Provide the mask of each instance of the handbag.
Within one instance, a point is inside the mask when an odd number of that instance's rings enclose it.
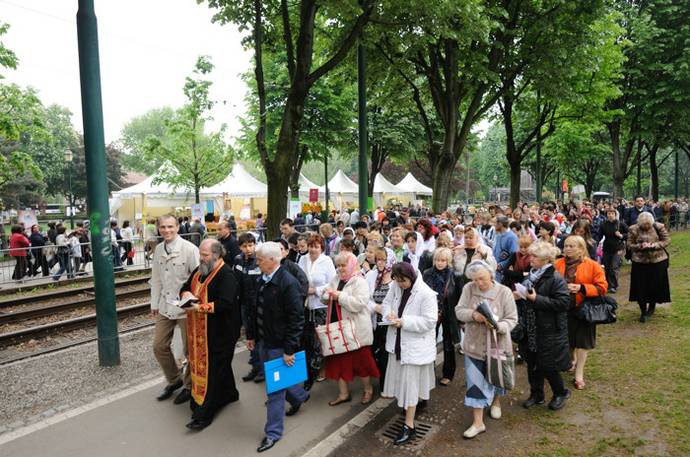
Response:
[[[135,250],[133,247],[131,250],[127,252],[127,256],[129,259],[133,259],[135,256]]]
[[[321,352],[324,357],[355,351],[361,348],[359,341],[356,339],[355,324],[353,320],[349,318],[345,319],[342,318],[340,305],[332,299],[329,301],[326,324],[316,327],[316,333],[319,339],[321,347]],[[331,319],[332,305],[335,305],[338,321],[331,323]]]
[[[515,385],[515,362],[513,354],[505,351],[500,348],[498,344],[498,336],[496,330],[487,328],[487,345],[486,368],[485,377],[488,383],[506,390],[511,390]],[[492,344],[492,341],[495,342],[495,348]],[[507,338],[511,338],[508,334]]]
[[[598,297],[584,300],[580,307],[575,310],[575,315],[578,319],[583,320],[591,324],[606,324],[615,323],[617,319],[616,311],[618,307],[617,303],[614,298],[607,296],[602,296],[601,293]]]

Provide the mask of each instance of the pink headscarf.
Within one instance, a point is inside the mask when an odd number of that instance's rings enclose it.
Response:
[[[340,255],[345,258],[347,262],[347,266],[345,275],[340,279],[344,281],[348,281],[352,278],[358,276],[362,276],[362,274],[358,263],[357,258],[352,252],[346,252]]]

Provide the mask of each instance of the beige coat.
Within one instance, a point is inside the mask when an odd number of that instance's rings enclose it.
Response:
[[[632,251],[632,261],[638,263],[657,263],[669,259],[665,249],[670,244],[670,238],[667,230],[663,224],[654,222],[654,227],[651,227],[647,230],[642,230],[640,226],[636,224],[629,228],[627,243],[628,248]],[[646,242],[654,244],[652,248],[642,248],[642,244]]]
[[[369,297],[370,297],[369,287],[365,278],[361,276],[355,276],[348,281],[340,293],[338,301],[340,305],[342,319],[352,319],[355,329],[355,335],[361,347],[370,346],[373,342],[373,333],[371,317],[371,312],[368,306]],[[329,285],[329,289],[336,290],[340,280],[337,275]],[[328,303],[328,296],[324,293],[322,300]]]
[[[152,273],[150,282],[151,288],[151,310],[158,310],[160,314],[169,319],[178,319],[187,317],[185,311],[169,302],[179,299],[179,292],[182,286],[190,276],[192,272],[199,264],[199,250],[194,244],[178,236],[173,242],[167,245],[163,242],[158,244],[155,249],[152,264]]]
[[[493,314],[497,316],[497,329],[499,346],[507,353],[513,353],[510,331],[516,326],[518,319],[516,304],[511,290],[507,287],[494,282],[489,290],[483,293],[473,281],[464,286],[458,305],[455,308],[456,316],[459,320],[466,323],[463,347],[464,353],[475,359],[482,360],[486,358],[486,344],[487,329],[486,325],[478,323],[473,319],[472,315],[480,302],[486,300],[490,306]]]

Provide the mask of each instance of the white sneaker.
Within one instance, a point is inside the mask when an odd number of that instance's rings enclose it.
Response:
[[[486,431],[485,425],[483,425],[479,428],[478,428],[473,425],[472,424],[463,434],[464,438],[469,439],[471,439],[477,436],[477,435]]]
[[[500,406],[491,406],[490,409],[490,417],[496,420],[500,419],[502,416],[502,411]]]

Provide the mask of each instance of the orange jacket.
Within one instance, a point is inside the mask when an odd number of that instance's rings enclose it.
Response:
[[[576,304],[579,306],[586,297],[596,297],[600,294],[604,296],[607,292],[608,286],[603,268],[595,261],[589,258],[585,258],[578,266],[576,272],[575,283],[584,285],[585,289],[585,294],[578,292],[576,295]],[[562,257],[556,260],[554,264],[555,269],[565,278],[565,258]]]

